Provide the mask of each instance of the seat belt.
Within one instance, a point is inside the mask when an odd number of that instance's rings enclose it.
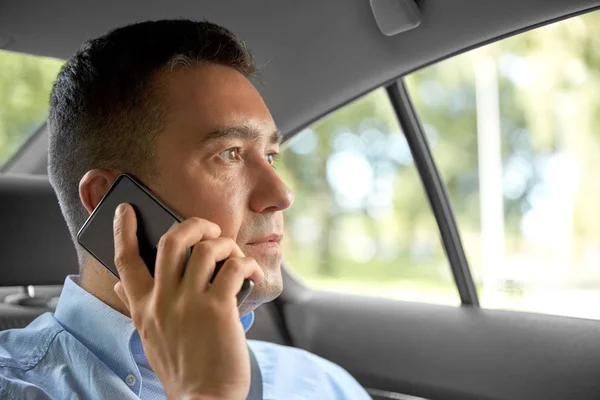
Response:
[[[262,376],[261,372],[260,367],[252,350],[248,345],[249,357],[250,355],[251,377],[250,388],[247,400],[263,400],[263,387]]]

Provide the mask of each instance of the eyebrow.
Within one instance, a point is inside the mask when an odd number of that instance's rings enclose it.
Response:
[[[225,139],[242,139],[250,141],[255,141],[260,139],[264,134],[260,131],[244,125],[233,126],[218,128],[210,132],[199,140],[201,145],[206,145],[213,142]],[[281,133],[279,130],[275,130],[269,137],[269,144],[280,144],[283,138]]]

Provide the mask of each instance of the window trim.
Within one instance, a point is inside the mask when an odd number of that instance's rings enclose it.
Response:
[[[402,78],[400,78],[393,84],[386,86],[388,96],[405,136],[436,220],[444,247],[461,301],[462,305],[479,307],[479,299],[464,250],[446,187],[434,161],[422,127]]]

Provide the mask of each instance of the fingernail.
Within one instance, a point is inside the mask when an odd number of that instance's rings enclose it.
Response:
[[[116,207],[115,215],[115,219],[119,216],[125,212],[126,208],[125,204],[119,204],[117,208]]]

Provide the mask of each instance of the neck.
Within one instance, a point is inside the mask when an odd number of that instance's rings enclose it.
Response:
[[[94,260],[85,260],[83,268],[80,268],[80,274],[79,285],[85,290],[115,310],[130,318],[130,313],[124,304],[117,295],[114,290],[114,286],[119,280],[113,275],[103,266]],[[243,304],[239,311],[240,317],[245,315],[255,310],[261,304],[248,301]]]
[[[101,265],[94,260],[87,260],[83,267],[81,268],[80,279],[79,283],[82,288],[115,310],[129,317],[130,317],[130,313],[114,291],[114,286],[119,280]]]

